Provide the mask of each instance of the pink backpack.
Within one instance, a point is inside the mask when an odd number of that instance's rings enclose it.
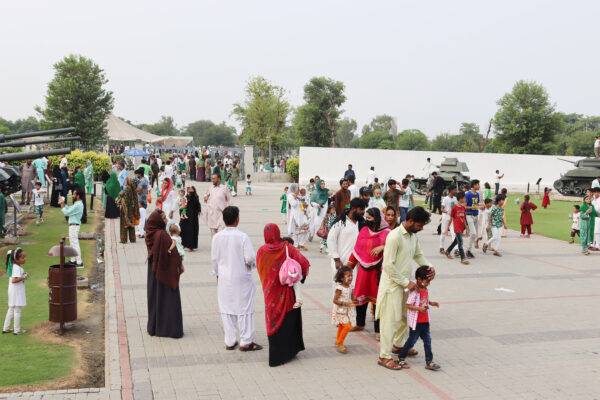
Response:
[[[295,283],[301,280],[302,276],[302,270],[300,264],[295,260],[289,257],[288,246],[290,245],[286,242],[286,258],[281,267],[279,271],[279,275],[280,283],[285,286],[291,286]]]

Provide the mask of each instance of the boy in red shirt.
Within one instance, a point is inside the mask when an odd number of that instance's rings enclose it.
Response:
[[[419,337],[423,340],[425,353],[426,369],[434,370],[439,370],[441,366],[433,361],[433,357],[431,343],[430,329],[429,306],[439,307],[439,303],[433,301],[429,301],[427,288],[431,282],[427,276],[429,266],[421,266],[415,272],[415,276],[417,284],[417,288],[408,294],[407,305],[407,323],[409,328],[409,336],[399,355],[400,364],[404,368],[408,368],[405,358],[416,343]]]
[[[452,209],[450,214],[455,234],[456,235],[454,240],[445,252],[446,257],[452,260],[451,252],[456,245],[458,245],[459,252],[462,264],[468,265],[469,261],[465,259],[465,254],[463,248],[463,232],[466,232],[464,237],[469,237],[469,232],[465,217],[466,213],[465,202],[465,192],[459,192],[456,196],[458,202]],[[447,229],[443,234],[447,234],[448,230]]]

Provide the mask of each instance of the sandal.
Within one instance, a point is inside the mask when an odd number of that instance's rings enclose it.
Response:
[[[461,263],[465,265],[469,265],[470,263],[469,261],[465,259],[461,259]]]
[[[385,359],[379,358],[377,363],[381,366],[388,369],[393,370],[399,370],[403,369],[403,366],[396,362],[392,359]]]
[[[486,253],[488,248],[487,242],[486,244],[484,244],[482,249],[483,253]]]
[[[584,252],[583,254],[587,256],[591,255],[590,254],[589,252]]]
[[[228,350],[233,350],[237,347],[238,343],[237,341],[231,346],[225,346],[225,349]]]
[[[380,342],[380,333],[375,333],[375,340],[378,342]]]
[[[401,353],[402,349],[402,347],[398,347],[394,345],[393,344],[392,353],[393,354],[397,355]],[[412,349],[408,351],[407,356],[414,356],[418,355],[418,351],[414,349]]]
[[[346,354],[347,352],[347,347],[342,343],[337,343],[336,345],[337,351],[343,354]]]
[[[495,251],[493,254],[493,255],[498,257],[502,257],[502,256],[499,252]]]
[[[249,345],[238,348],[243,352],[253,351],[262,350],[263,348],[262,346],[253,342],[249,344]]]
[[[431,362],[427,363],[425,367],[426,369],[436,371],[440,369],[442,367],[438,364],[433,362],[433,361],[429,361]]]
[[[410,367],[407,362],[403,359],[400,359],[398,362],[399,365],[402,366],[403,369],[410,369]]]
[[[447,251],[444,251],[444,253],[448,259],[453,259],[452,255]]]

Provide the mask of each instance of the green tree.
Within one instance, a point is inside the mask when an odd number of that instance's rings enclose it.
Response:
[[[52,81],[48,85],[47,93],[45,98],[46,104],[45,110],[38,106],[36,110],[41,117],[40,128],[45,129],[75,127],[76,130],[74,134],[82,137],[82,141],[89,146],[94,146],[103,142],[106,135],[106,118],[113,108],[114,101],[112,92],[107,90],[102,87],[108,83],[103,70],[91,60],[79,55],[69,55],[54,65],[55,75]]]
[[[336,123],[336,127],[337,145],[342,148],[346,148],[351,147],[352,140],[356,137],[357,124],[354,119],[345,118],[337,121]]]
[[[262,157],[264,157],[269,147],[269,138],[271,142],[271,145],[277,147],[281,146],[281,142],[287,140],[281,136],[282,129],[285,127],[290,110],[290,106],[286,98],[286,90],[273,84],[261,76],[257,76],[250,79],[246,87],[245,94],[245,99],[243,103],[236,103],[231,113],[242,126],[242,131],[240,135],[240,141],[243,143],[252,143],[258,148]]]
[[[562,116],[555,112],[555,106],[550,103],[549,97],[544,87],[534,82],[528,82],[521,80],[516,83],[511,92],[504,95],[497,103],[499,108],[495,115],[494,122],[495,131],[498,144],[503,152],[527,154],[550,154],[555,151],[555,139],[562,126]]]
[[[392,135],[387,132],[369,132],[360,136],[359,148],[370,149],[394,149],[394,144]]]
[[[567,147],[563,154],[569,155],[580,156],[584,156],[588,157],[593,155],[593,146],[595,138],[598,134],[597,132],[593,131],[579,131],[573,133],[567,140]]]
[[[430,145],[429,141],[427,137],[424,133],[417,129],[411,129],[409,130],[405,130],[398,134],[396,138],[395,143],[397,149],[406,150],[430,150]]]
[[[297,146],[325,147],[328,146],[330,138],[329,135],[330,131],[327,122],[322,116],[321,111],[313,104],[304,104],[297,108],[293,120],[293,125]]]
[[[390,115],[382,114],[384,115],[379,115],[373,118],[369,125],[364,125],[362,129],[363,134],[370,132],[384,132],[392,134],[393,119]]]
[[[156,135],[165,136],[179,136],[180,132],[176,125],[172,116],[166,116],[162,115],[160,120],[153,124],[141,124],[137,126],[139,128],[148,132],[152,133]]]
[[[308,118],[302,117],[305,122],[312,122],[313,140],[318,138],[318,145],[326,147],[326,143],[322,140],[324,136],[324,126],[326,126],[329,134],[331,147],[336,147],[336,122],[343,111],[340,108],[346,99],[344,92],[344,83],[325,77],[313,77],[304,87],[304,99],[306,103],[304,108],[298,111],[302,114],[310,113],[312,115]],[[323,125],[322,121],[326,122]]]
[[[237,140],[236,130],[234,127],[226,125],[225,122],[217,125],[209,120],[200,120],[188,124],[182,131],[182,136],[193,136],[193,144],[196,146],[203,146],[212,145],[217,146],[221,145],[226,146],[232,146],[236,144]]]
[[[431,146],[431,150],[438,151],[445,151],[450,152],[457,151],[455,146],[456,146],[455,139],[450,133],[446,132],[445,133],[441,133],[436,136],[432,141]]]

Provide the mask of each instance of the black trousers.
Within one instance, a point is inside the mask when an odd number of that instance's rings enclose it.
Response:
[[[441,214],[441,194],[435,194],[433,198],[433,204],[432,213],[436,213]]]
[[[360,306],[356,306],[356,325],[360,327],[362,327],[366,326],[366,317],[368,306],[372,303],[366,303]],[[375,333],[379,333],[380,332],[379,327],[379,319],[374,320],[374,329]],[[375,312],[375,305],[373,305],[373,312]]]

